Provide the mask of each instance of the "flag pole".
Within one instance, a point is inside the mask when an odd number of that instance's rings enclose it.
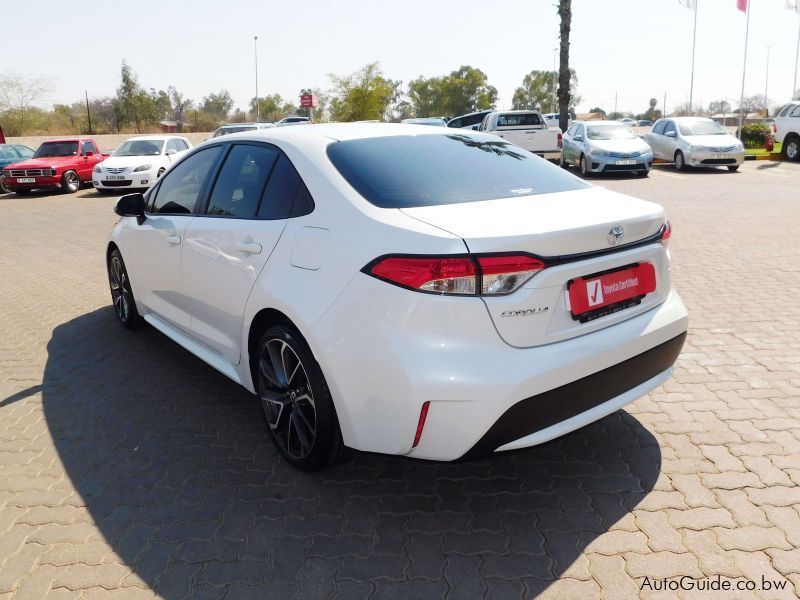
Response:
[[[797,46],[795,67],[793,85],[792,92],[791,96],[793,100],[796,99],[797,89],[797,82],[798,62],[798,58],[800,58],[800,26],[798,32]],[[797,11],[800,12],[800,9]]]
[[[744,59],[743,65],[742,86],[741,90],[739,112],[740,112],[739,121],[739,130],[738,130],[740,141],[742,138],[742,129],[744,117],[743,107],[744,101],[745,80],[746,72],[747,48],[749,32],[749,22],[751,2],[748,0],[746,7],[746,31],[745,36]]]
[[[697,31],[697,17],[699,0],[695,0],[694,5],[694,20],[693,35],[692,56],[690,85],[689,106],[689,114],[693,115],[693,87],[695,64],[696,33]]]

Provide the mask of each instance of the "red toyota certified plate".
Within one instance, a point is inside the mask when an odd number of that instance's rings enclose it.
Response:
[[[579,319],[587,313],[593,313],[597,312],[607,314],[601,309],[622,303],[622,308],[627,307],[623,304],[627,301],[642,297],[656,290],[655,269],[651,263],[643,263],[620,270],[595,276],[575,279],[570,282],[568,294],[570,307],[573,317]]]

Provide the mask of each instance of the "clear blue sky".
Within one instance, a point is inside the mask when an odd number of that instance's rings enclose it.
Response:
[[[85,88],[91,96],[112,95],[118,83],[120,64],[126,58],[146,87],[165,88],[171,84],[196,101],[212,90],[228,89],[239,107],[245,107],[254,90],[253,35],[259,36],[259,93],[277,93],[295,101],[301,87],[329,87],[328,73],[348,74],[368,62],[379,61],[387,76],[406,82],[414,77],[445,74],[465,63],[480,68],[499,91],[501,107],[509,107],[514,89],[529,70],[553,68],[553,50],[558,44],[558,22],[554,0],[406,0],[400,3],[377,0],[309,0],[293,3],[264,0],[86,0],[69,6],[62,0],[18,2],[4,13],[2,28],[3,48],[0,70],[52,78],[53,90],[48,101],[68,103],[81,99]],[[580,111],[599,104],[612,111],[616,93],[619,110],[644,111],[651,96],[659,99],[659,108],[667,91],[667,109],[688,99],[693,15],[676,0],[574,0],[571,61],[579,76]],[[736,0],[695,0],[699,3],[698,36],[694,99],[705,104],[724,97],[736,105],[740,93],[745,16],[735,8]],[[772,44],[768,96],[778,105],[790,98],[800,15],[784,8],[785,0],[752,0],[746,95],[764,93],[767,44]]]

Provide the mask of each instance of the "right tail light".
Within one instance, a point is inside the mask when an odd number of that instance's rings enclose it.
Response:
[[[475,296],[504,295],[515,291],[546,266],[541,259],[522,254],[451,256],[440,257],[432,256],[391,256],[378,259],[363,269],[365,273],[393,284],[417,291],[447,295]]]

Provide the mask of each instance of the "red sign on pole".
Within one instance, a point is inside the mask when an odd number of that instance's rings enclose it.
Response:
[[[318,103],[317,98],[315,94],[305,94],[300,96],[300,106],[304,108],[318,108]]]

